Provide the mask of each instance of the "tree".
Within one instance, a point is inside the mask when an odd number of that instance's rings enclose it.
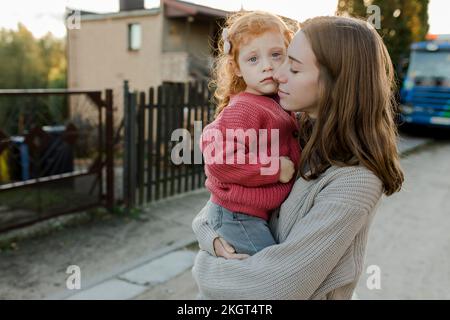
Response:
[[[65,45],[64,40],[54,38],[50,33],[39,39],[35,39],[30,31],[23,25],[19,23],[17,31],[0,29],[0,89],[52,88],[66,88],[66,68]],[[65,114],[65,103],[63,97],[39,98],[9,98],[3,97],[0,101],[0,128],[10,134],[18,134],[27,128],[26,122],[31,126],[35,125],[48,124],[61,121]]]
[[[45,68],[42,62],[40,49],[32,34],[22,24],[18,24],[18,31],[5,30],[1,29],[0,36],[0,88],[27,88],[35,86],[39,87],[45,85]]]
[[[429,30],[428,17],[428,6],[429,0],[338,0],[337,13],[341,15],[349,15],[364,18],[368,17],[367,8],[370,5],[376,5],[380,8],[381,14],[381,28],[377,30],[382,37],[387,47],[394,65],[399,64],[402,58],[409,56],[409,51],[411,43],[423,40]]]

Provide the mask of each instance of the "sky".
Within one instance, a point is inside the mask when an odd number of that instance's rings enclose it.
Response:
[[[2,0],[0,6],[0,28],[17,29],[18,22],[22,22],[36,37],[40,37],[50,32],[59,37],[64,37],[66,31],[63,18],[66,7],[96,12],[117,12],[119,8],[119,0],[18,0],[10,1]],[[225,10],[238,10],[243,6],[247,11],[256,9],[268,11],[301,21],[319,15],[334,15],[338,0],[229,0],[191,0],[191,2]],[[430,33],[441,34],[450,34],[450,27],[446,15],[450,10],[450,0],[430,0],[429,13]],[[146,8],[159,6],[159,0],[145,0]]]

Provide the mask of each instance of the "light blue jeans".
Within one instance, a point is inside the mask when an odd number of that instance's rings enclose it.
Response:
[[[276,244],[276,242],[269,228],[267,221],[261,218],[238,212],[233,212],[209,200],[207,214],[208,224],[222,237],[231,245],[235,248],[236,253],[243,253],[252,255],[266,247]]]

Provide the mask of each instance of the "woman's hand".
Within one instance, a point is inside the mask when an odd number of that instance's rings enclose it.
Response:
[[[222,238],[218,237],[216,238],[215,238],[213,243],[215,252],[218,257],[222,257],[228,259],[237,259],[242,260],[250,256],[246,254],[241,254],[235,253],[235,249]]]

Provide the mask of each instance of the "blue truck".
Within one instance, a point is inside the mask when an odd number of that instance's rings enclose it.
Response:
[[[400,93],[400,122],[402,123],[422,126],[441,127],[446,127],[450,128],[450,35],[427,36],[427,41],[413,43],[411,47],[411,52],[408,69]]]

